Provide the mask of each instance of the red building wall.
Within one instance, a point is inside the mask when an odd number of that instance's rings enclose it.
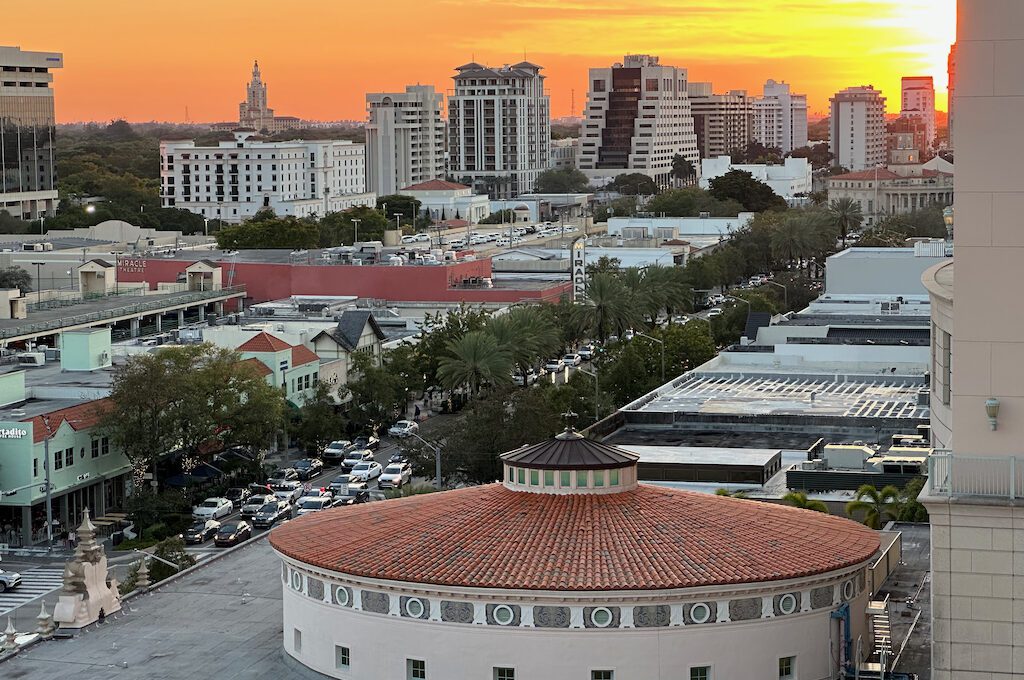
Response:
[[[220,261],[224,285],[246,285],[246,303],[253,303],[285,298],[294,295],[348,295],[408,302],[451,301],[484,302],[517,302],[523,300],[546,299],[556,300],[570,289],[570,283],[556,284],[542,290],[455,288],[466,277],[491,277],[491,259],[483,259],[436,266],[386,266],[310,265]],[[118,279],[127,282],[147,282],[152,290],[161,282],[174,282],[192,262],[181,260],[151,258],[118,261]]]

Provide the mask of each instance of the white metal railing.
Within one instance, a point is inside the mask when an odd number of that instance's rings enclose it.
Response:
[[[937,450],[928,457],[928,468],[929,484],[933,493],[950,497],[959,496],[971,496],[1004,498],[1012,500],[1024,496],[1024,458],[1008,457],[986,457],[955,455],[947,450]]]

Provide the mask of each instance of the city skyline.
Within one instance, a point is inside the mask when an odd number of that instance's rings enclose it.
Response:
[[[713,81],[716,90],[743,89],[756,93],[766,79],[785,80],[808,95],[811,115],[826,114],[829,96],[846,87],[868,83],[895,96],[903,76],[934,76],[938,109],[945,110],[946,56],[955,32],[955,0],[833,0],[825,6],[803,0],[735,0],[726,4],[704,0],[629,0],[562,3],[556,7],[531,0],[397,0],[385,30],[366,30],[382,19],[376,5],[351,6],[310,0],[298,7],[294,34],[286,21],[268,21],[274,6],[264,0],[247,3],[243,14],[239,2],[213,4],[182,0],[181,15],[203,18],[191,24],[164,22],[159,9],[144,7],[125,14],[120,2],[82,3],[55,0],[50,22],[32,21],[30,6],[6,8],[0,44],[65,53],[65,69],[55,75],[58,122],[113,119],[185,121],[210,122],[233,120],[254,59],[259,59],[271,105],[303,118],[324,120],[365,119],[365,92],[396,91],[412,83],[430,84],[447,93],[455,67],[472,60],[493,65],[528,59],[543,66],[552,98],[552,117],[580,114],[586,101],[588,68],[610,65],[627,53],[657,54],[663,63],[687,68],[690,81]],[[97,33],[82,26],[102,26],[118,39],[97,40]],[[889,112],[899,111],[898,97],[889,96]]]

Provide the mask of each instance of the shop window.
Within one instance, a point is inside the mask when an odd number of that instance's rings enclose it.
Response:
[[[337,645],[335,647],[335,660],[336,668],[342,670],[348,669],[350,665],[350,651],[348,647]]]

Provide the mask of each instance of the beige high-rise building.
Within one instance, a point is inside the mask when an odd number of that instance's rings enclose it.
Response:
[[[932,76],[918,76],[916,77],[903,77],[901,83],[901,116],[917,118],[923,122],[926,128],[927,143],[930,148],[934,144],[936,127],[935,118],[935,93],[933,80]]]
[[[808,144],[807,116],[808,108],[806,94],[792,94],[790,84],[769,79],[765,83],[762,96],[753,98],[753,117],[752,136],[754,140],[769,148],[779,148],[784,155]]]
[[[723,94],[714,94],[712,84],[707,82],[689,82],[688,87],[688,94],[697,142],[698,150],[702,159],[730,155],[735,149],[745,149],[752,138],[753,118],[753,101],[744,90],[733,90]]]
[[[445,123],[442,114],[442,95],[429,85],[406,86],[406,91],[399,93],[366,93],[368,119],[365,131],[368,190],[380,195],[394,194],[407,186],[445,177],[444,156]]]
[[[847,88],[835,94],[830,100],[830,130],[829,149],[833,156],[833,163],[854,172],[876,167],[885,163],[886,155],[885,97],[870,85]]]
[[[1024,178],[1017,168],[1024,153],[1024,138],[1018,129],[1024,117],[1024,79],[1020,78],[1024,54],[1024,3],[1017,0],[959,0],[955,136],[957,143],[955,203],[955,261],[928,269],[923,278],[931,296],[933,330],[931,408],[933,445],[940,448],[930,459],[929,481],[922,498],[930,514],[932,527],[932,680],[986,679],[996,680],[1024,678],[1024,300],[1021,294],[1020,267],[1024,259],[1024,232],[1019,221],[1024,207]]]

